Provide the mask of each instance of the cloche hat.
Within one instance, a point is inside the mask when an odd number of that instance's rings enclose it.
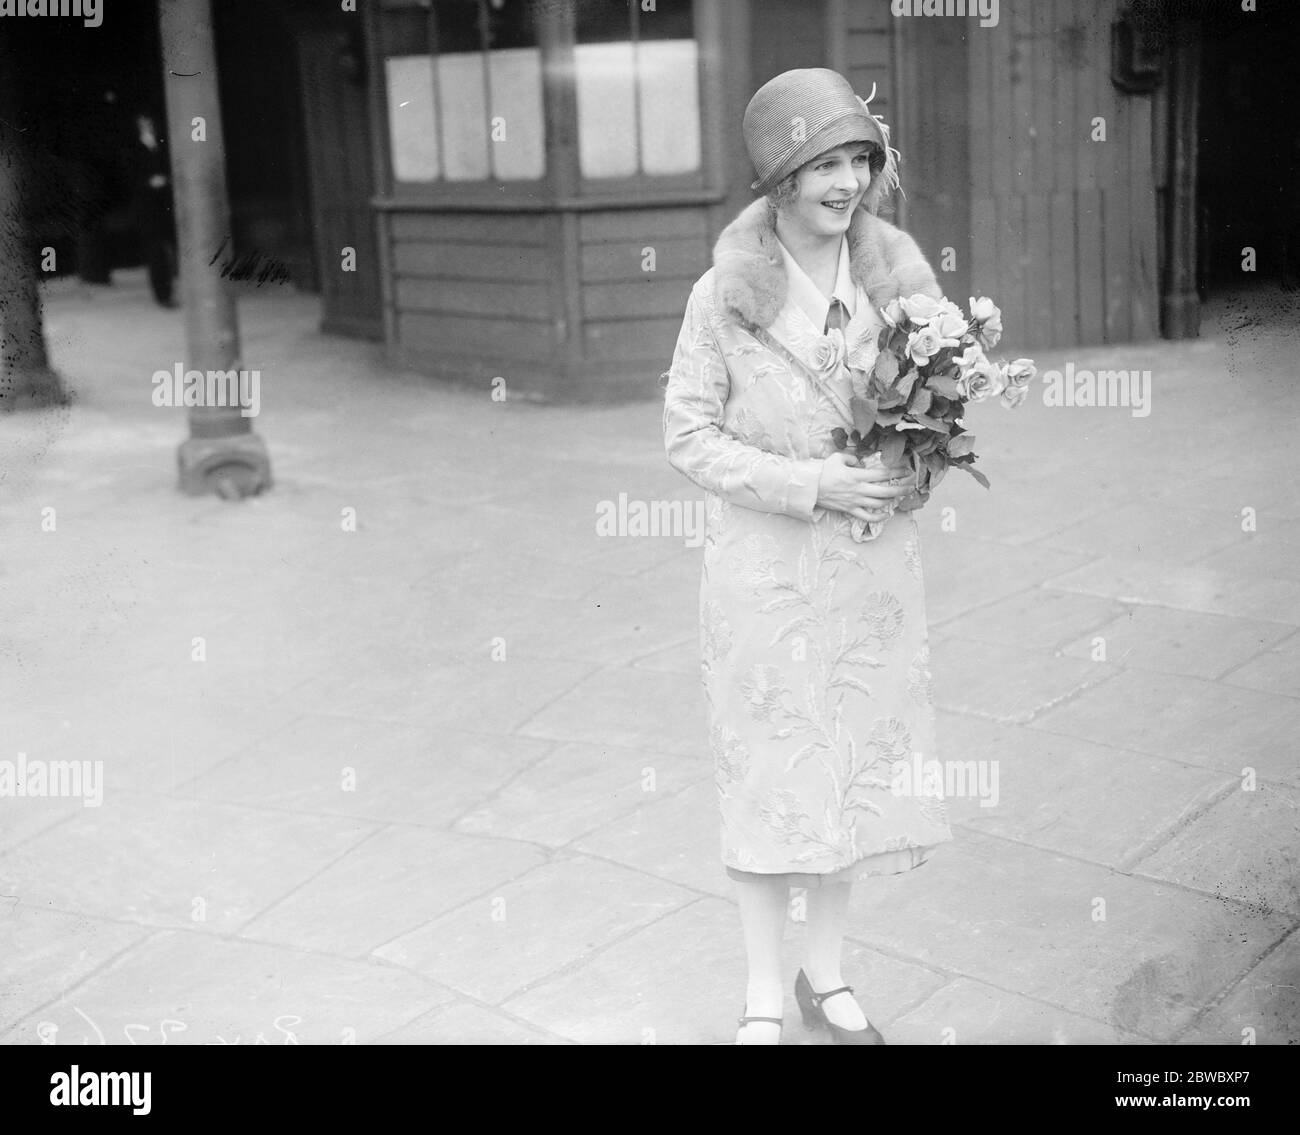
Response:
[[[880,158],[871,164],[876,176],[868,193],[868,206],[872,211],[889,192],[898,187],[897,152],[889,146],[889,127],[870,111],[868,101],[856,96],[846,78],[826,67],[789,70],[766,82],[752,97],[744,114],[742,126],[743,139],[758,177],[750,187],[762,195],[771,191],[783,178],[822,153],[849,142],[868,141],[878,146]]]

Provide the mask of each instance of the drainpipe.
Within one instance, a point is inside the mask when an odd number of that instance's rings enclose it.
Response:
[[[1166,253],[1161,292],[1161,333],[1169,339],[1195,338],[1199,335],[1200,303],[1197,291],[1197,197],[1196,193],[1201,25],[1195,18],[1179,17],[1172,24],[1169,48],[1169,97],[1168,134],[1169,178],[1166,217]]]

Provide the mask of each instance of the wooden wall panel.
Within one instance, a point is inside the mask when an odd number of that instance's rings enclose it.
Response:
[[[1144,339],[1154,333],[1158,317],[1158,269],[1151,97],[1121,94],[1110,81],[1110,26],[1122,0],[1101,0],[1084,6],[1071,0],[1001,0],[999,25],[985,29],[968,20],[965,27],[969,66],[965,121],[971,136],[969,191],[971,279],[974,290],[991,295],[1002,305],[1008,346],[1029,348]],[[915,36],[921,56],[908,69],[922,77],[932,62],[924,36]],[[927,155],[923,145],[918,180],[934,175],[943,150]],[[924,246],[935,216],[922,208],[912,226]],[[1106,141],[1092,141],[1093,119],[1106,118]],[[903,99],[920,97],[919,77],[910,82]]]

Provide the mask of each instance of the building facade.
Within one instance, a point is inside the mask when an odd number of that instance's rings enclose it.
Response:
[[[711,245],[723,225],[753,197],[738,124],[750,94],[769,77],[794,66],[830,66],[844,73],[894,129],[906,195],[894,201],[894,219],[918,237],[953,299],[989,293],[1002,305],[1008,344],[1029,349],[1195,334],[1200,48],[1210,29],[1202,16],[1175,17],[1157,0],[1001,0],[998,4],[873,0],[376,0],[363,6],[375,243],[384,341],[393,363],[442,379],[478,385],[502,378],[513,393],[541,399],[616,399],[652,395],[671,354],[688,288],[709,263]]]

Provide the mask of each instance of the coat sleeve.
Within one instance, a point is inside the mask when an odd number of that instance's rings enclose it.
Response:
[[[823,459],[797,459],[774,454],[734,439],[723,432],[724,410],[730,391],[730,376],[714,330],[697,294],[692,292],[667,378],[663,421],[665,447],[669,462],[697,485],[734,503],[759,511],[784,514],[804,520],[813,520]]]

